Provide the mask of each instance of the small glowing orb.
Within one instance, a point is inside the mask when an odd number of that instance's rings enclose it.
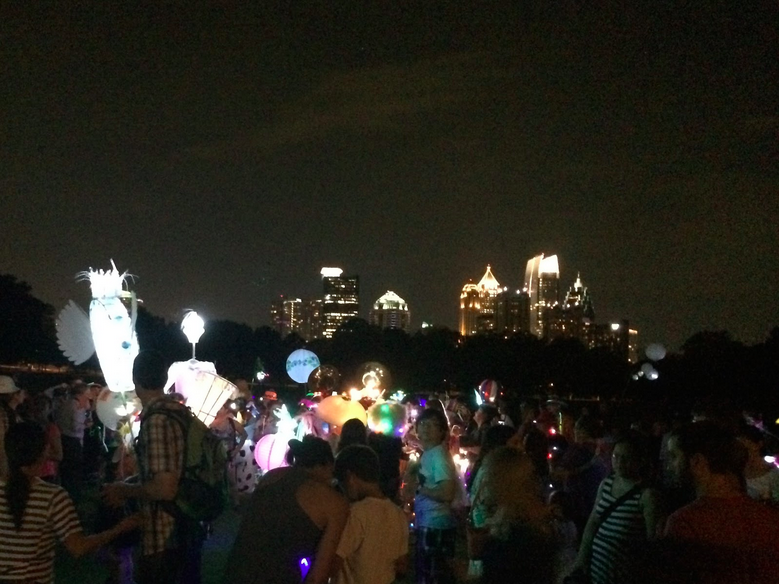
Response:
[[[500,386],[497,382],[493,380],[487,379],[482,382],[479,387],[479,392],[484,400],[482,401],[494,403],[500,392]]]
[[[328,395],[337,389],[340,379],[340,375],[337,369],[330,365],[321,365],[313,370],[309,376],[308,381],[308,386],[310,391]]]
[[[390,375],[388,370],[383,364],[376,362],[366,362],[358,370],[358,376],[365,388],[374,389],[380,389],[387,388],[390,384]]]
[[[620,330],[621,326],[619,323],[612,323],[611,326],[611,330],[616,332],[616,331]]]
[[[181,324],[181,329],[191,344],[196,344],[204,333],[205,331],[205,325],[204,320],[200,317],[196,311],[190,311],[185,314]]]
[[[103,388],[95,401],[95,407],[98,417],[105,427],[115,431],[123,424],[140,413],[142,406],[140,400],[136,395],[134,391],[124,392],[113,392],[107,388]]]
[[[286,362],[286,370],[291,379],[298,383],[306,383],[310,375],[316,368],[320,366],[320,361],[316,354],[305,349],[298,349],[290,354]]]
[[[645,353],[647,358],[653,361],[659,361],[665,358],[667,352],[665,348],[662,344],[656,343],[650,343],[646,348]]]
[[[646,363],[641,366],[641,372],[647,379],[651,380],[655,380],[659,378],[659,374],[651,363]]]
[[[399,437],[403,436],[406,426],[406,409],[402,404],[387,402],[373,404],[367,411],[367,425],[370,430],[374,432],[386,435]]]

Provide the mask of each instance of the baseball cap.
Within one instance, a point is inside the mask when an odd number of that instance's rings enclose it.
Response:
[[[13,393],[20,390],[16,385],[11,377],[2,375],[4,376],[0,376],[0,394],[8,394]]]

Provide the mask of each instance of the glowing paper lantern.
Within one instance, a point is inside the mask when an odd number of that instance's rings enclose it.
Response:
[[[132,367],[139,350],[135,327],[137,312],[137,299],[134,292],[123,290],[127,273],[119,273],[112,260],[112,269],[106,271],[90,269],[77,275],[77,280],[89,280],[92,294],[89,317],[72,301],[63,309],[57,320],[57,331],[58,343],[65,356],[76,364],[82,363],[96,351],[107,387],[112,391],[121,392],[133,390]],[[129,312],[123,301],[129,301],[130,307]]]
[[[194,382],[189,389],[189,394],[186,398],[186,404],[197,418],[208,426],[212,424],[217,413],[227,400],[231,398],[237,390],[236,386],[228,380],[208,371],[198,371],[195,376]]]
[[[277,433],[263,436],[257,443],[255,449],[255,460],[260,468],[265,472],[283,466],[287,466],[286,459],[286,455],[289,449],[288,444],[289,440],[295,437],[295,429],[297,425],[297,421],[290,417],[285,405],[283,406],[273,413],[279,418],[277,426]]]
[[[175,362],[169,367],[167,382],[164,389],[167,391],[175,384],[175,391],[188,398],[195,389],[196,376],[199,371],[205,371],[216,375],[216,369],[214,363],[210,362],[199,361],[195,359],[189,359],[191,360]]]
[[[358,374],[364,388],[373,389],[385,389],[390,386],[391,381],[389,371],[383,364],[376,362],[368,362],[359,367]]]
[[[482,382],[479,387],[479,391],[483,398],[485,402],[495,402],[500,392],[500,385],[496,381],[487,379]]]
[[[371,431],[390,436],[401,437],[404,433],[406,425],[406,407],[400,404],[391,402],[381,402],[373,405],[367,410],[367,426]]]
[[[205,330],[204,326],[205,324],[203,320],[196,311],[190,311],[185,314],[181,324],[181,329],[192,346],[192,359],[195,359],[195,347],[201,336],[204,334]]]
[[[651,363],[646,363],[641,366],[640,373],[648,379],[653,381],[659,378],[659,374],[656,370]]]
[[[337,387],[340,379],[340,375],[338,371],[335,367],[328,365],[321,365],[311,372],[308,379],[308,386],[310,391],[328,395],[334,391]]]
[[[333,395],[322,400],[317,409],[317,415],[326,423],[339,426],[343,426],[346,421],[353,418],[358,419],[364,423],[367,423],[367,415],[365,410],[359,402],[345,400],[345,399],[338,395]]]
[[[278,434],[269,434],[262,437],[256,445],[254,453],[256,462],[260,469],[264,472],[280,467],[287,466],[286,459],[286,455],[288,451],[288,445],[289,437]]]
[[[645,351],[647,358],[653,361],[658,361],[663,359],[666,355],[666,350],[664,346],[658,343],[652,343],[647,346]]]
[[[98,417],[105,427],[115,431],[123,424],[132,419],[139,414],[142,408],[142,404],[134,391],[126,392],[113,392],[107,388],[103,388],[97,398],[95,404],[96,412]]]
[[[291,379],[298,383],[306,383],[313,370],[320,366],[320,361],[316,354],[305,349],[299,349],[290,354],[286,362],[286,370]]]

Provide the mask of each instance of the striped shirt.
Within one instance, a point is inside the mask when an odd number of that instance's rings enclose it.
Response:
[[[31,491],[23,518],[21,529],[17,531],[10,514],[5,493],[5,482],[0,481],[0,548],[0,580],[24,580],[40,583],[52,583],[54,579],[53,568],[56,540],[63,541],[70,536],[82,532],[73,502],[62,487],[34,478]]]
[[[180,473],[183,467],[184,447],[184,435],[181,425],[169,416],[157,412],[162,408],[187,410],[184,406],[167,397],[159,397],[148,404],[141,416],[142,422],[138,442],[138,459],[141,482],[149,482],[157,472],[173,472]],[[144,522],[143,526],[142,543],[143,555],[149,555],[180,547],[177,537],[175,518],[164,510],[164,504],[157,501],[142,500],[141,507]]]
[[[593,584],[619,584],[632,580],[635,575],[631,572],[635,567],[635,554],[642,543],[646,541],[646,524],[640,502],[643,491],[639,490],[623,502],[602,522],[593,539],[591,561],[591,576]],[[596,507],[596,514],[601,515],[617,498],[612,493],[614,474],[604,480],[600,498]]]

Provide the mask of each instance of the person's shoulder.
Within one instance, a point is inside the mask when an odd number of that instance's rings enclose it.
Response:
[[[347,499],[333,488],[316,481],[310,481],[316,491],[318,498],[321,502],[328,510],[333,515],[348,515],[350,507]]]
[[[61,486],[48,482],[36,477],[32,484],[31,494],[40,496],[47,499],[52,498],[69,498],[68,492]]]

